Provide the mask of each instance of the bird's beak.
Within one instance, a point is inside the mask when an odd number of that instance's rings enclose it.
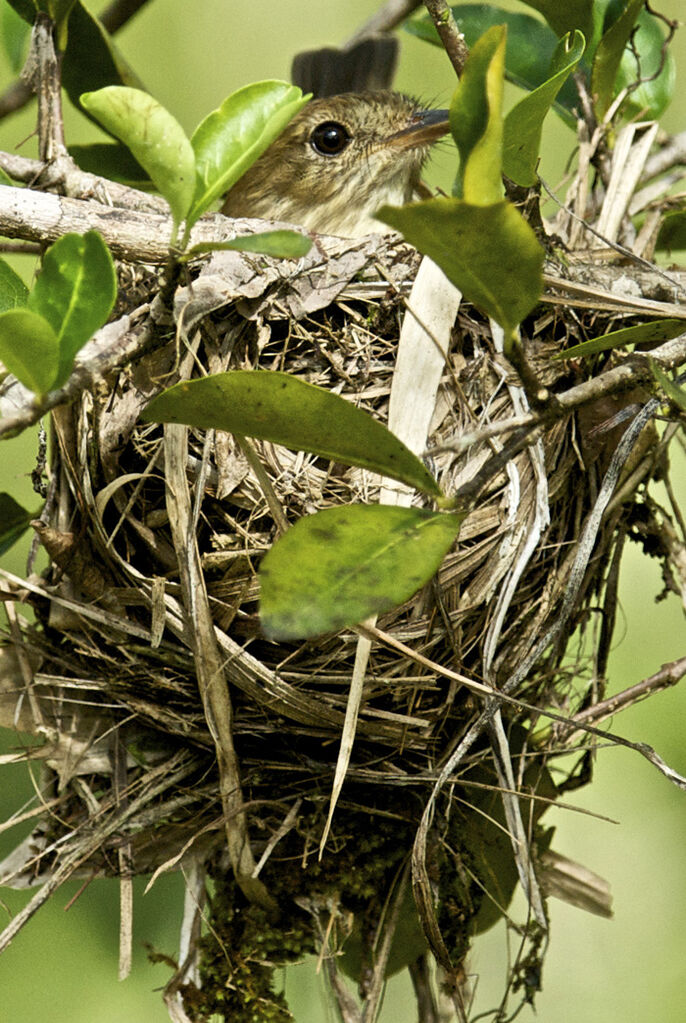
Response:
[[[442,110],[435,110],[419,111],[415,113],[407,127],[395,133],[387,138],[384,144],[401,149],[406,149],[429,145],[450,131],[449,119],[449,110]]]

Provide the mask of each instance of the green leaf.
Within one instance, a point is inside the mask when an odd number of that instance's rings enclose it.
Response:
[[[436,482],[420,460],[382,424],[338,395],[278,371],[232,371],[174,385],[149,403],[142,416],[145,421],[179,422],[202,428],[214,428],[271,441],[296,450],[304,450],[327,458],[362,467],[403,482],[424,492],[437,496],[442,493]]]
[[[686,211],[680,210],[666,215],[660,228],[656,247],[661,250],[666,250],[670,252],[682,249],[686,249]]]
[[[56,334],[51,326],[42,316],[25,308],[16,308],[0,314],[0,357],[8,370],[25,386],[39,395],[45,394],[52,388],[57,375],[59,360],[59,342]]]
[[[591,79],[591,93],[594,103],[594,109],[599,122],[603,119],[612,101],[615,83],[623,54],[638,15],[643,6],[643,0],[629,0],[623,11],[601,38],[596,49],[592,64]]]
[[[68,19],[70,13],[76,0],[43,0],[39,4],[40,8],[48,13],[57,26]]]
[[[422,509],[377,505],[353,505],[331,508],[299,520],[270,550],[260,564],[261,598],[260,612],[263,631],[270,639],[281,640],[309,637],[349,627],[373,615],[384,613],[408,599],[434,575],[459,532],[462,516],[430,512]]]
[[[542,291],[542,267],[544,254],[532,229],[513,206],[504,200],[490,206],[474,206],[457,199],[437,198],[400,207],[385,206],[375,216],[402,233],[409,242],[436,262],[467,299],[493,318],[509,333],[536,306]]]
[[[477,41],[487,30],[495,25],[507,25],[507,38],[505,60],[505,78],[522,89],[531,90],[543,84],[549,76],[549,69],[559,40],[551,28],[539,19],[526,14],[512,12],[490,4],[468,4],[452,6],[452,12],[468,46],[472,48]],[[435,45],[443,47],[430,16],[425,15],[420,18],[411,19],[405,22],[403,27],[409,33]],[[578,104],[578,95],[573,82],[567,82],[562,88],[556,103],[557,112],[569,122],[575,125],[576,119],[570,116],[571,109]]]
[[[641,64],[638,68],[634,53],[628,48],[624,50],[615,85],[616,93],[640,79],[646,79],[630,93],[623,108],[625,115],[657,119],[673,99],[676,83],[676,65],[671,52],[665,53],[663,63],[663,49],[665,40],[659,20],[642,10],[637,19],[638,30],[632,38]]]
[[[9,4],[22,19],[31,25],[35,20],[37,6],[34,0],[6,0]]]
[[[199,243],[191,247],[186,253],[187,259],[201,253],[219,250],[228,250],[247,251],[281,259],[299,258],[307,254],[311,248],[312,242],[307,236],[296,231],[284,230],[276,230],[253,234],[219,242],[211,242]]]
[[[246,86],[233,93],[198,125],[191,140],[196,162],[196,177],[195,192],[188,222],[193,223],[214,201],[227,192],[278,136],[297,112],[308,101],[299,88],[280,81],[263,81]]]
[[[143,89],[142,82],[122,56],[112,38],[98,19],[86,9],[79,1],[73,9],[69,21],[69,32],[62,65],[62,83],[71,101],[77,109],[82,110],[79,100],[82,93],[114,85],[123,85]]]
[[[621,329],[586,341],[571,347],[557,354],[556,358],[566,359],[590,355],[603,351],[622,347],[630,344],[659,343],[672,339],[686,332],[686,320],[673,318],[652,321],[635,326]]]
[[[554,31],[560,38],[568,33],[577,30],[581,31],[590,49],[599,35],[605,6],[595,0],[531,0],[523,0],[527,5],[540,12]]]
[[[100,234],[94,230],[83,235],[66,234],[52,245],[45,254],[41,271],[28,301],[28,308],[43,317],[51,326],[59,344],[59,361],[56,376],[49,384],[50,388],[60,386],[69,375],[76,353],[106,321],[114,304],[117,288],[116,275],[111,255]]]
[[[36,516],[19,505],[11,495],[5,492],[0,492],[0,556],[5,554],[28,527],[30,523]]]
[[[139,187],[151,187],[150,181],[143,169],[133,156],[129,149],[119,143],[112,143],[108,142],[69,146],[67,150],[81,169],[99,176]]]
[[[11,69],[15,74],[20,71],[24,63],[27,47],[27,42],[30,32],[29,24],[8,4],[2,4],[0,11],[0,39]]]
[[[651,367],[654,377],[665,393],[672,404],[676,407],[686,412],[686,391],[672,380],[662,369],[657,363],[652,362]]]
[[[474,205],[487,205],[498,202],[502,198],[503,190],[501,171],[502,165],[502,96],[506,30],[499,25],[488,31],[475,45],[470,54],[450,108],[450,127],[460,155],[460,166],[454,190],[456,196]]]
[[[26,304],[28,297],[28,289],[21,278],[4,259],[0,259],[0,313]]]
[[[4,170],[3,168],[0,168],[0,185],[16,186],[16,184]]]
[[[109,86],[96,92],[86,93],[81,96],[81,103],[105,128],[125,143],[169,204],[176,224],[182,221],[190,208],[195,187],[195,160],[191,144],[177,120],[151,96],[137,89],[115,86]]]
[[[512,108],[505,119],[504,130],[503,169],[505,174],[520,185],[531,188],[537,181],[536,169],[539,157],[543,121],[563,85],[577,66],[584,52],[585,42],[582,34],[576,31],[573,38],[566,35],[559,43],[551,63],[550,76],[547,81],[529,94]]]

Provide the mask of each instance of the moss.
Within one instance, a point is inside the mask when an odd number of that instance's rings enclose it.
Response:
[[[263,908],[247,901],[231,875],[217,864],[210,872],[215,886],[209,901],[209,927],[201,939],[200,960],[201,986],[185,985],[183,992],[187,1012],[197,1022],[212,1016],[234,1023],[287,1023],[293,1019],[283,995],[273,990],[274,968],[301,960],[317,950],[313,918],[293,901],[298,896],[323,909],[331,904],[359,919],[363,936],[375,928],[389,887],[410,850],[414,830],[402,822],[350,812],[337,814],[335,833],[321,862],[314,853],[303,865],[303,849],[317,849],[314,837],[321,835],[322,819],[318,809],[302,817],[298,825],[277,847],[261,876],[280,907],[280,916],[274,921]]]

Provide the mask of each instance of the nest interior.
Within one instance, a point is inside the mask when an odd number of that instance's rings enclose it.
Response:
[[[556,774],[554,755],[568,748],[570,730],[547,728],[536,742],[537,708],[571,712],[599,698],[614,619],[617,559],[644,503],[640,486],[665,469],[664,452],[647,427],[622,474],[631,484],[605,514],[570,608],[568,598],[576,547],[623,427],[606,426],[634,396],[606,399],[577,414],[563,415],[490,477],[463,524],[459,539],[432,583],[378,621],[378,630],[404,645],[372,644],[351,760],[322,859],[316,855],[327,814],[359,636],[352,630],[302,642],[270,643],[260,633],[258,567],[278,532],[273,497],[289,522],[329,505],[379,501],[381,480],[371,473],[263,442],[251,442],[270,481],[269,495],[240,443],[229,434],[189,430],[180,438],[192,529],[230,701],[231,731],[241,788],[239,809],[269,900],[253,899],[233,880],[215,733],[200,689],[205,651],[195,630],[178,540],[170,524],[168,454],[161,425],[140,423],[138,416],[151,397],[181,379],[238,368],[279,369],[340,394],[385,422],[404,307],[402,290],[371,273],[376,296],[363,302],[357,284],[297,318],[284,310],[283,281],[273,289],[269,305],[245,302],[202,312],[186,332],[169,330],[166,342],[73,406],[56,410],[51,518],[39,531],[52,563],[30,593],[38,621],[24,636],[34,670],[34,698],[51,742],[43,750],[48,791],[59,800],[22,852],[26,879],[44,878],[71,854],[78,869],[122,876],[202,861],[212,881],[209,931],[200,941],[202,984],[176,977],[188,1011],[197,1019],[221,1011],[230,1019],[244,1019],[246,990],[258,991],[264,1020],[291,1018],[270,987],[271,966],[327,947],[367,994],[386,910],[393,904],[398,937],[389,954],[389,971],[421,961],[427,942],[409,897],[408,859],[440,771],[478,716],[481,702],[451,671],[501,689],[535,653],[516,691],[524,706],[506,705],[502,712],[519,790],[529,795],[524,819],[541,862],[551,838],[538,819],[557,793],[582,782],[587,755]],[[502,916],[518,879],[490,741],[484,732],[438,795],[423,847],[441,941],[457,977],[472,935]],[[453,493],[499,454],[503,441],[487,437],[462,450],[455,437],[518,414],[519,381],[494,344],[488,322],[464,304],[455,323],[429,432],[430,466],[445,492]],[[555,360],[551,354],[580,339],[579,318],[541,306],[521,328],[527,359],[553,393],[583,379],[598,367]],[[593,655],[569,654],[569,640],[577,632],[593,634]],[[593,314],[593,332],[611,329],[612,315]],[[522,962],[518,983],[527,995],[532,961]],[[401,274],[411,275],[414,257],[400,247]],[[552,629],[550,642],[536,655],[537,644]],[[542,937],[530,929],[535,956]],[[550,524],[540,519],[543,496]]]

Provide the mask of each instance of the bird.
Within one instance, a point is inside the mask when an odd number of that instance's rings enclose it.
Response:
[[[383,204],[402,205],[421,194],[421,171],[433,143],[449,131],[448,110],[424,109],[416,99],[399,92],[383,90],[340,94],[311,100],[292,120],[283,132],[229,191],[220,212],[228,216],[284,221],[300,226],[313,233],[353,237],[391,230],[374,216]]]

